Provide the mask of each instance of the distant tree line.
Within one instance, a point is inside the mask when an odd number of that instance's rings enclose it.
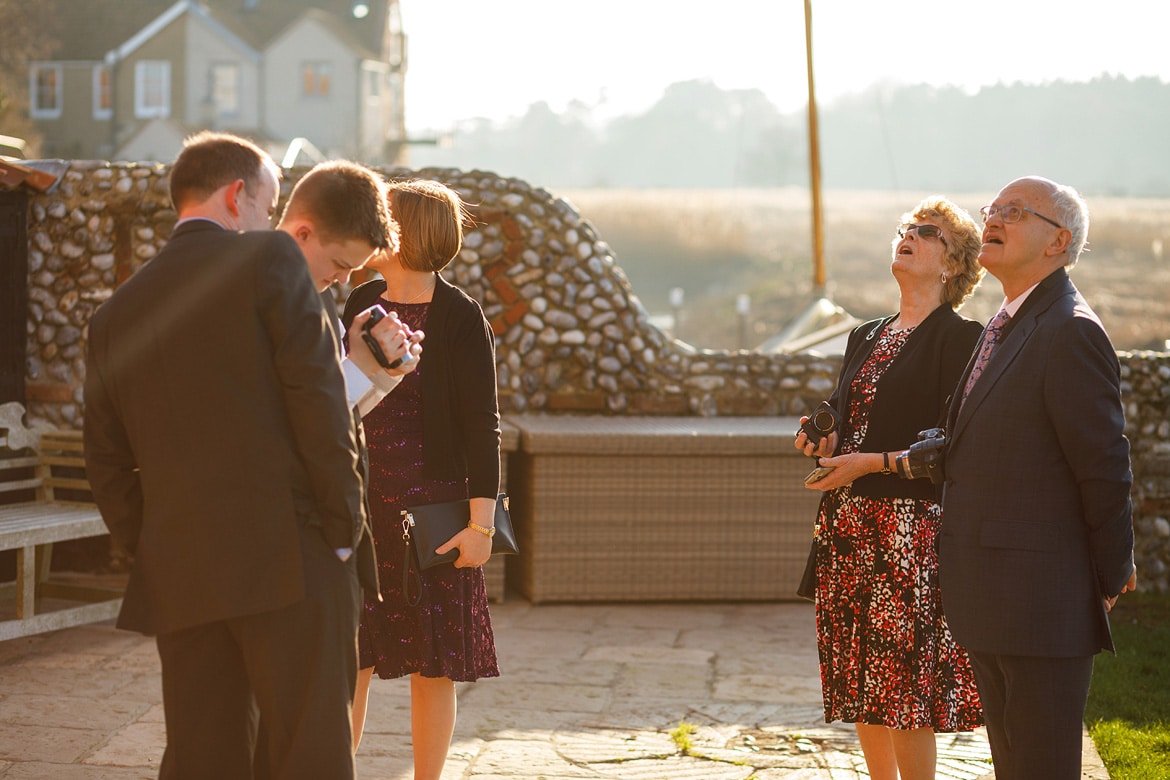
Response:
[[[1170,196],[1170,85],[1158,79],[1102,76],[1087,82],[997,84],[970,94],[959,88],[921,85],[883,85],[819,106],[823,186],[846,189],[992,191],[1016,176],[1034,172],[1073,184],[1086,193],[1120,196]],[[807,120],[805,112],[782,113],[758,90],[722,90],[708,80],[673,83],[648,111],[599,124],[588,106],[576,102],[559,114],[543,102],[532,104],[523,116],[501,122],[480,119],[463,122],[442,146],[411,148],[410,164],[486,169],[551,187],[645,187],[696,188],[808,186]]]

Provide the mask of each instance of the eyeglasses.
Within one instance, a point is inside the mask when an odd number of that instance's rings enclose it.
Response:
[[[897,230],[897,235],[902,238],[912,231],[916,231],[921,238],[938,238],[946,247],[947,244],[943,235],[940,227],[930,224],[916,224],[906,223],[899,226]]]
[[[1013,204],[1009,204],[1001,206],[985,206],[979,210],[985,223],[998,213],[1005,224],[1013,224],[1019,222],[1025,212],[1037,217],[1060,229],[1064,229],[1062,225],[1051,219],[1029,208]]]

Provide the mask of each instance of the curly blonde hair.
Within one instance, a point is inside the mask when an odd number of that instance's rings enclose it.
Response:
[[[922,200],[913,210],[902,215],[900,223],[916,223],[925,218],[936,220],[944,230],[947,250],[944,261],[946,280],[943,286],[942,301],[957,311],[975,291],[985,272],[977,259],[982,245],[981,229],[968,212],[943,196],[933,195]]]

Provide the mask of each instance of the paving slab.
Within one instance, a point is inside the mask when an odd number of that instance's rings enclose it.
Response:
[[[530,605],[515,596],[491,607],[503,677],[458,684],[459,716],[443,780],[567,780],[619,778],[631,780],[857,780],[868,777],[852,725],[823,723],[812,606],[804,603]],[[108,622],[0,643],[0,780],[136,780],[156,777],[165,741],[158,659],[153,640],[114,629]],[[357,759],[359,778],[411,780],[409,681],[373,680],[366,731]],[[983,729],[971,733],[938,735],[940,780],[991,780],[989,750]],[[1084,778],[1095,780],[1109,778],[1086,735]]]

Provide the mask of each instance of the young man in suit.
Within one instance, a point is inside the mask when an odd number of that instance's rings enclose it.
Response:
[[[1010,182],[985,209],[981,264],[1002,283],[1005,299],[999,315],[993,319],[955,393],[948,415],[940,557],[941,588],[946,615],[954,636],[970,653],[984,710],[997,780],[1079,779],[1083,715],[1095,653],[1113,648],[1107,615],[1118,595],[1136,587],[1130,495],[1131,477],[1116,353],[1100,322],[1067,276],[1086,243],[1089,219],[1086,203],[1072,188],[1035,176]]]
[[[351,777],[354,772],[349,713],[356,669],[355,635],[360,601],[356,550],[366,535],[355,431],[332,322],[294,236],[269,229],[278,196],[279,171],[267,154],[241,138],[210,133],[190,138],[173,167],[169,186],[179,221],[167,246],[96,311],[90,325],[85,424],[86,463],[94,495],[115,542],[134,556],[118,626],[158,637],[168,742],[159,773],[162,778],[251,778],[257,714],[266,721],[269,763],[279,777]],[[347,259],[385,247],[391,230],[381,182],[372,172],[364,179],[370,218],[362,235],[335,234],[323,243],[342,246]]]
[[[388,245],[371,252],[372,233],[383,226],[370,220],[378,208],[372,201],[373,189],[369,180],[377,175],[360,164],[347,161],[333,161],[317,165],[301,178],[293,189],[277,228],[293,237],[305,258],[310,273],[333,324],[340,326],[330,288],[335,284],[346,284],[353,272],[363,267],[373,254],[393,246],[397,240],[397,228],[392,223],[385,240]],[[364,415],[401,381],[401,377],[415,368],[417,363],[407,361],[398,369],[382,369],[360,337],[360,330],[370,315],[368,311],[358,314],[350,328],[349,353],[341,358],[351,405]],[[409,351],[416,357],[421,351],[422,331],[416,333],[405,328],[395,313],[391,312],[372,329],[382,343],[387,360],[393,360]]]

